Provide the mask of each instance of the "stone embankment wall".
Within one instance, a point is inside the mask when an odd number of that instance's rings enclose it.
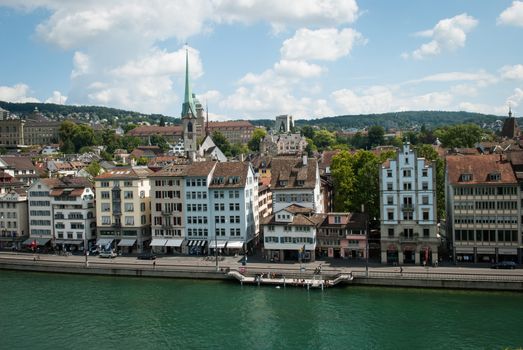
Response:
[[[66,263],[60,262],[5,259],[0,259],[0,269],[53,273],[120,276],[135,277],[176,278],[236,281],[225,274],[225,268],[221,268],[217,272],[214,266],[181,265],[177,266],[158,266],[150,261],[132,265],[120,265],[109,261],[102,263],[98,262],[87,265],[79,261]],[[515,274],[498,276],[494,275],[457,274],[442,273],[438,274],[408,273],[385,273],[369,272],[368,276],[363,272],[355,272],[353,281],[345,282],[346,285],[356,285],[413,288],[432,288],[453,289],[486,290],[523,291],[523,275],[516,272]],[[281,269],[271,268],[274,273],[284,273],[287,278],[312,278],[312,273],[301,274],[297,271],[289,271]],[[324,271],[321,278],[329,278],[338,271]],[[267,270],[256,270],[252,265],[249,269],[250,276]]]

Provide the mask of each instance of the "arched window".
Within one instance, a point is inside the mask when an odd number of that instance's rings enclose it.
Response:
[[[193,127],[192,122],[189,122],[187,126],[187,131],[189,132],[193,132]]]

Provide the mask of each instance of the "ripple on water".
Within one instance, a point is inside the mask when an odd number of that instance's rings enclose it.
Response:
[[[120,349],[184,349],[188,348],[297,349],[388,349],[416,348],[431,349],[499,348],[523,346],[523,336],[519,329],[523,298],[522,294],[349,287],[322,291],[291,288],[252,287],[222,282],[160,279],[116,278],[104,276],[83,276],[25,273],[0,271],[0,284],[3,289],[0,349],[23,349],[27,348],[50,349],[91,349],[95,348]]]

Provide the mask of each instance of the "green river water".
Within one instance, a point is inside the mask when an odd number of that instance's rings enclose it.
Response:
[[[269,349],[515,349],[523,347],[523,294],[499,292],[482,292],[350,287],[333,288],[324,291],[288,288],[245,286],[229,282],[63,275],[7,271],[0,271],[0,349]]]

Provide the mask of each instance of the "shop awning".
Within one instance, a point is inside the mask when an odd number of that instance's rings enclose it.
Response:
[[[101,246],[106,246],[112,243],[114,239],[110,238],[101,238],[97,240],[96,245]]]
[[[188,246],[195,247],[200,247],[205,245],[206,241],[204,240],[191,240],[188,242]]]
[[[211,240],[209,243],[209,248],[213,249],[216,248],[220,249],[225,247],[227,243],[227,241],[218,240],[218,241]]]
[[[180,247],[182,245],[183,241],[183,239],[168,239],[165,245],[167,247]]]
[[[66,240],[62,241],[56,240],[55,242],[58,244],[63,244],[74,245],[78,245],[83,244],[83,240],[74,241],[70,240]]]
[[[165,245],[167,241],[166,239],[153,238],[150,244],[150,246],[157,247],[161,247],[165,246]]]
[[[134,245],[136,241],[136,239],[121,239],[119,243],[118,242],[118,246],[121,246],[130,247]]]
[[[23,245],[31,245],[33,241],[36,241],[36,244],[39,246],[43,246],[47,244],[50,240],[50,238],[27,238],[23,243]]]
[[[243,248],[244,242],[242,241],[228,241],[227,246],[228,249],[239,249]]]

